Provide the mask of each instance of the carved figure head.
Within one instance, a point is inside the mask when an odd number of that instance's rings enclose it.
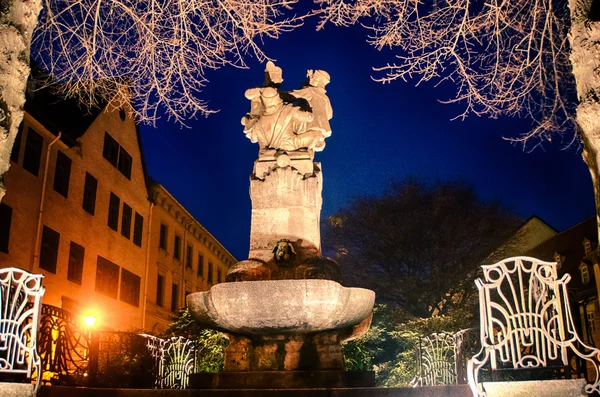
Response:
[[[281,239],[273,249],[274,259],[278,266],[287,266],[291,264],[295,261],[296,257],[296,253],[294,248],[290,240],[286,239]]]
[[[283,81],[282,74],[282,68],[276,66],[272,61],[268,61],[266,65],[265,74],[265,86],[276,85],[276,86],[280,85]]]
[[[330,75],[326,71],[322,70],[308,70],[307,75],[309,79],[309,83],[311,86],[323,88],[330,82]]]
[[[261,89],[261,100],[265,108],[265,113],[268,114],[277,109],[278,107],[283,101],[279,95],[279,92],[275,89],[271,87]]]

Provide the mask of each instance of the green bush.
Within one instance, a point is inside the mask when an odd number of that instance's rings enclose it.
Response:
[[[198,353],[196,367],[196,372],[218,372],[223,369],[224,361],[224,350],[228,343],[227,337],[221,332],[201,327],[197,323],[192,317],[187,308],[180,310],[173,318],[166,332],[170,336],[183,336],[189,339],[195,340],[196,348]]]

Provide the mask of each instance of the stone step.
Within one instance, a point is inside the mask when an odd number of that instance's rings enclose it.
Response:
[[[152,389],[125,389],[91,388],[52,386],[42,386],[37,397],[264,397],[400,397],[471,397],[472,393],[467,385],[457,385],[455,386],[442,386],[411,388],[343,388],[315,389],[291,389],[279,390],[271,389],[259,390],[255,389],[235,390],[222,389],[218,390],[212,389],[199,390],[189,389],[184,390]]]

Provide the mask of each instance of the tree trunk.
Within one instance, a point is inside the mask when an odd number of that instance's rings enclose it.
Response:
[[[37,24],[39,11],[41,10],[41,0],[0,0],[0,203],[6,191],[4,179],[10,165],[10,154],[21,122],[24,114],[25,94],[28,77],[30,73],[29,61],[31,40],[33,31]]]
[[[585,1],[577,0],[568,0],[571,13],[571,29],[569,35],[571,50],[570,58],[576,82],[577,93],[579,101],[576,118],[577,126],[583,140],[584,148],[582,156],[590,171],[593,184],[596,207],[596,216],[600,232],[600,224],[598,215],[600,211],[600,106],[600,24],[592,14],[592,4],[598,0]]]

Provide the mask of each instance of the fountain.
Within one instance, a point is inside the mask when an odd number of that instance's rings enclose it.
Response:
[[[263,86],[248,89],[245,95],[251,102],[251,110],[242,120],[245,135],[252,141],[259,144],[259,153],[250,180],[252,215],[249,259],[238,263],[227,272],[226,283],[215,285],[208,291],[189,294],[187,304],[196,321],[205,326],[225,332],[230,342],[225,351],[224,371],[218,374],[198,373],[190,376],[190,387],[195,388],[261,389],[272,388],[348,387],[375,386],[372,372],[345,372],[341,343],[361,336],[369,329],[375,295],[373,291],[359,288],[347,288],[340,285],[340,269],[335,261],[321,255],[319,222],[322,202],[322,175],[320,163],[313,161],[315,152],[322,151],[331,132],[329,121],[332,116],[332,107],[324,89],[331,77],[323,70],[308,71],[309,82],[303,88],[289,92],[279,90],[282,80],[282,70],[268,61]]]

